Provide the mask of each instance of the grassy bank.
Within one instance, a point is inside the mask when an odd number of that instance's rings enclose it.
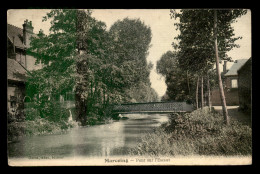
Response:
[[[66,132],[71,128],[78,126],[82,126],[80,122],[72,121],[68,121],[69,113],[68,109],[62,109],[58,108],[54,114],[48,114],[52,117],[41,118],[39,114],[36,109],[32,108],[26,110],[26,115],[8,115],[8,125],[7,129],[8,141],[14,141],[18,140],[22,137],[26,136],[41,135],[56,134],[60,134]],[[114,115],[107,117],[102,116],[97,114],[89,113],[87,121],[85,126],[92,126],[102,124],[107,124],[117,120],[122,119],[118,115]],[[75,114],[75,109],[71,109],[72,118]],[[59,120],[51,118],[63,118]]]
[[[62,121],[58,122],[54,122],[46,120],[47,119],[37,118],[39,119],[31,120],[27,120],[20,122],[13,122],[9,123],[7,128],[8,137],[8,141],[15,141],[20,139],[20,138],[25,136],[40,135],[54,134],[63,133],[70,129],[71,128],[76,126],[77,124],[74,122],[68,122]]]
[[[169,122],[156,129],[151,133],[146,134],[142,139],[141,143],[130,151],[130,155],[167,156],[206,155],[226,156],[231,155],[251,155],[252,151],[251,141],[252,143],[252,131],[250,127],[233,120],[229,126],[225,125],[223,121],[223,116],[213,111],[209,111],[209,108],[204,108],[206,109],[193,111],[192,113],[180,114],[172,114]]]

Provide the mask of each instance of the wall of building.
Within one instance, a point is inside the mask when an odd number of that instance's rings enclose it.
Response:
[[[26,67],[26,59],[25,55],[21,52],[16,52],[16,61],[18,62],[25,67]]]
[[[33,34],[33,27],[31,21],[25,20],[22,29],[14,26],[10,25],[8,29],[7,36],[8,43],[7,44],[7,58],[10,58],[15,60],[19,63],[26,69],[30,71],[33,70],[41,69],[42,68],[42,64],[35,64],[36,60],[33,56],[29,55],[26,55],[26,47],[30,47],[29,46],[30,42],[30,37],[35,34]],[[24,98],[26,94],[25,91],[25,86],[24,79],[20,81],[20,80],[8,78],[7,98],[8,102],[7,100],[8,111],[13,111],[21,108],[17,108],[20,103],[21,107],[24,103]],[[13,67],[12,70],[15,72],[17,69],[17,67]],[[9,38],[14,38],[13,40],[9,40]],[[24,69],[23,73],[27,72]],[[24,46],[25,44],[26,46],[25,48]]]
[[[30,55],[26,55],[26,66],[27,70],[32,71],[30,70],[34,70],[41,69],[42,68],[42,64],[35,64],[36,60],[36,58],[34,58],[34,57]]]
[[[230,81],[235,80],[239,79],[238,78],[237,76],[226,76],[225,78],[225,82],[224,80],[225,84],[224,82],[226,88],[230,89],[231,87],[232,89],[232,82]]]
[[[230,106],[239,105],[238,91],[237,87],[236,89],[226,89],[225,87],[224,91],[226,100],[226,105]],[[218,88],[216,88],[211,91],[211,98],[212,106],[220,106],[221,104],[220,93]]]
[[[251,99],[252,77],[251,61],[249,60],[241,69],[238,73],[238,77],[239,93],[238,91],[239,99],[239,104],[241,108],[241,109],[250,110],[251,110]]]
[[[7,96],[7,103],[8,111],[11,112],[15,111],[17,108],[19,104],[19,103],[23,103],[23,100],[25,96],[25,85],[22,83],[16,83],[10,82],[8,83]],[[11,106],[12,100],[15,104],[15,106]],[[15,101],[14,99],[15,97]]]

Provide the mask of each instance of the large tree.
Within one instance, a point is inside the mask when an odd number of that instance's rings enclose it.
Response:
[[[40,99],[45,101],[49,96],[60,95],[70,91],[75,91],[76,120],[81,122],[84,126],[88,121],[88,117],[94,114],[104,115],[105,105],[113,103],[120,103],[124,101],[130,101],[134,95],[129,95],[127,91],[141,89],[139,90],[147,89],[149,95],[156,97],[151,89],[149,79],[149,75],[152,65],[147,63],[146,58],[151,38],[151,33],[150,28],[146,26],[139,20],[135,20],[125,19],[114,24],[109,31],[106,31],[106,24],[91,17],[91,11],[87,10],[53,10],[45,16],[42,20],[51,20],[51,33],[47,36],[40,32],[37,38],[32,40],[30,51],[34,53],[37,58],[37,62],[41,61],[45,65],[43,69],[33,72],[33,76],[29,81],[28,89],[35,89],[39,93],[47,96]],[[143,87],[143,83],[149,88]]]
[[[193,98],[193,95],[190,90],[194,88],[194,78],[187,70],[186,72],[181,69],[178,60],[178,53],[176,52],[169,51],[165,53],[161,56],[161,57],[157,62],[156,69],[158,73],[162,75],[165,79],[166,85],[167,85],[167,89],[166,93],[169,98],[169,100],[174,100],[181,101],[185,100],[186,101],[192,102]]]
[[[230,24],[234,22],[236,18],[246,13],[246,10],[212,10],[180,10],[180,12],[176,12],[175,10],[171,10],[171,15],[174,19],[179,18],[179,22],[175,24],[180,33],[176,38],[180,42],[176,44],[180,54],[179,58],[179,62],[183,69],[187,69],[194,72],[204,76],[207,72],[216,62],[217,74],[219,82],[220,93],[223,111],[224,119],[228,125],[228,113],[226,108],[225,99],[222,83],[219,71],[219,61],[218,57],[220,56],[222,60],[232,60],[226,53],[233,48],[239,46],[234,42],[241,37],[234,37],[233,29]],[[216,14],[218,14],[218,19],[216,15]]]
[[[86,124],[86,116],[88,109],[88,99],[93,87],[92,85],[96,85],[97,75],[96,70],[105,58],[103,49],[106,47],[103,37],[106,37],[105,30],[105,24],[96,20],[91,17],[91,10],[53,10],[44,17],[42,21],[51,20],[50,35],[44,35],[41,31],[38,35],[38,37],[33,39],[29,51],[34,53],[38,63],[40,60],[44,65],[43,69],[33,72],[33,75],[30,81],[35,83],[29,83],[27,89],[37,87],[38,91],[37,92],[41,94],[41,100],[44,100],[43,95],[54,96],[63,94],[69,91],[75,91],[75,102],[77,115],[76,120],[81,122],[82,124]],[[42,91],[39,91],[39,86],[41,86]]]
[[[129,102],[130,101],[135,101],[139,102],[141,101],[137,95],[131,95],[131,90],[135,91],[141,95],[142,91],[147,90],[147,95],[154,95],[154,91],[152,92],[149,76],[153,65],[147,62],[148,51],[150,47],[151,37],[152,39],[150,27],[146,26],[140,19],[134,19],[124,18],[126,19],[116,21],[110,28],[109,32],[113,40],[113,47],[111,50],[111,55],[113,62],[114,66],[120,67],[118,68],[122,70],[120,74],[122,77],[121,81],[123,82],[122,87],[123,97],[123,101]],[[136,96],[134,100],[132,100],[132,96]],[[156,100],[157,96],[153,99]],[[144,88],[140,87],[145,86]]]

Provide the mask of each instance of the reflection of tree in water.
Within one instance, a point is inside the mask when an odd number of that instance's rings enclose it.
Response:
[[[113,124],[109,125],[104,125],[101,130],[104,132],[104,136],[101,140],[102,154],[102,156],[108,156],[113,155],[112,153],[113,149],[125,146],[125,135],[123,130],[124,126],[122,122],[114,122]]]
[[[71,158],[77,159],[82,157],[87,158],[91,157],[127,155],[129,149],[136,146],[144,134],[142,134],[153,130],[154,126],[159,122],[164,122],[168,115],[148,115],[134,114],[132,119],[130,115],[124,115],[130,118],[127,120],[122,120],[109,124],[90,126],[92,127],[82,127],[74,128],[67,133],[59,135],[37,136],[27,137],[22,141],[11,145],[9,151],[11,157],[15,157],[42,156],[60,156],[66,158]],[[164,119],[161,117],[166,117]]]
[[[114,122],[114,123],[82,128],[77,128],[73,129],[70,133],[71,142],[72,146],[72,150],[71,155],[75,157],[80,156],[106,156],[113,155],[113,149],[116,148],[124,147],[125,145],[125,138],[123,128],[123,123],[121,122]]]

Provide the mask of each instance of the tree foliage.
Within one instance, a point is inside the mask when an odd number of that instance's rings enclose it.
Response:
[[[182,70],[179,64],[178,59],[178,52],[167,51],[167,52],[163,54],[159,60],[158,59],[156,69],[159,74],[160,74],[165,78],[165,82],[167,86],[167,89],[166,94],[169,98],[168,100],[184,101],[188,101],[191,102],[192,100],[192,95],[189,91],[194,88],[194,76],[186,71]]]
[[[31,72],[31,76],[28,80],[27,87],[28,95],[40,94],[36,101],[42,103],[48,103],[58,99],[60,95],[64,95],[68,92],[74,91],[75,95],[76,115],[76,120],[81,122],[83,126],[88,123],[88,120],[91,115],[103,115],[107,104],[133,101],[156,100],[158,95],[151,87],[149,76],[152,64],[147,62],[146,58],[148,54],[149,45],[151,40],[151,29],[138,19],[129,19],[127,18],[122,21],[117,21],[108,32],[104,23],[91,17],[91,10],[53,10],[44,17],[43,21],[51,20],[50,35],[45,35],[41,30],[36,38],[32,39],[30,48],[28,51],[37,58],[37,63],[41,62],[45,65],[42,69]],[[150,96],[144,97],[145,94]]]
[[[178,17],[179,22],[174,24],[180,32],[180,34],[175,38],[178,42],[178,44],[174,44],[180,55],[179,58],[179,63],[183,69],[187,69],[196,73],[201,72],[205,73],[208,69],[212,69],[215,62],[214,40],[215,40],[213,29],[214,29],[214,10],[209,9],[207,10],[200,10],[196,9],[192,10],[188,9],[180,10],[180,12],[176,12],[176,10],[171,10],[171,17],[177,19]],[[217,35],[218,39],[219,55],[222,60],[232,60],[232,58],[227,55],[227,52],[231,50],[235,47],[239,47],[239,45],[235,44],[235,40],[241,39],[241,37],[234,37],[234,30],[231,25],[235,20],[237,18],[246,13],[246,10],[218,10],[218,21],[217,21],[219,29]]]
[[[150,47],[151,37],[151,29],[138,19],[132,19],[126,18],[120,21],[120,19],[112,25],[109,32],[113,40],[113,46],[110,52],[112,55],[113,62],[115,66],[119,67],[121,71],[121,77],[120,81],[124,83],[122,85],[124,94],[123,95],[123,101],[127,102],[131,100],[128,94],[130,89],[141,89],[137,91],[137,95],[142,95],[142,90],[146,92],[148,96],[152,90],[149,77],[153,65],[150,61],[150,63],[147,62],[148,51]],[[132,100],[139,102],[144,101],[137,96]],[[144,85],[145,85],[144,89],[139,87]],[[153,99],[156,100],[157,96]]]
[[[165,77],[175,69],[177,68],[178,61],[177,58],[177,52],[167,51],[167,52],[163,54],[159,60],[158,60],[156,65],[156,69],[158,73]]]
[[[221,60],[232,60],[232,58],[227,56],[227,52],[231,50],[235,47],[240,47],[234,42],[237,40],[242,38],[240,37],[234,37],[234,30],[231,25],[239,16],[246,14],[246,10],[218,10],[218,19],[217,17],[218,32],[214,36],[214,10],[208,9],[209,10],[193,9],[186,9],[182,10],[171,10],[170,13],[171,18],[180,20],[174,24],[180,32],[176,38],[175,36],[176,41],[172,45],[176,52],[175,61],[169,62],[170,59],[165,55],[157,63],[157,71],[166,77],[167,89],[167,93],[171,100],[178,98],[184,99],[182,94],[189,94],[188,97],[194,97],[197,78],[201,75],[201,79],[208,74],[210,78],[209,80],[210,86],[215,86],[216,82],[217,76],[212,74],[214,64],[216,63],[215,56],[216,53],[214,45],[216,37],[218,38],[218,49]],[[184,81],[186,73],[186,77],[187,81]],[[205,88],[203,85],[201,89]],[[172,68],[172,70],[168,70]]]

